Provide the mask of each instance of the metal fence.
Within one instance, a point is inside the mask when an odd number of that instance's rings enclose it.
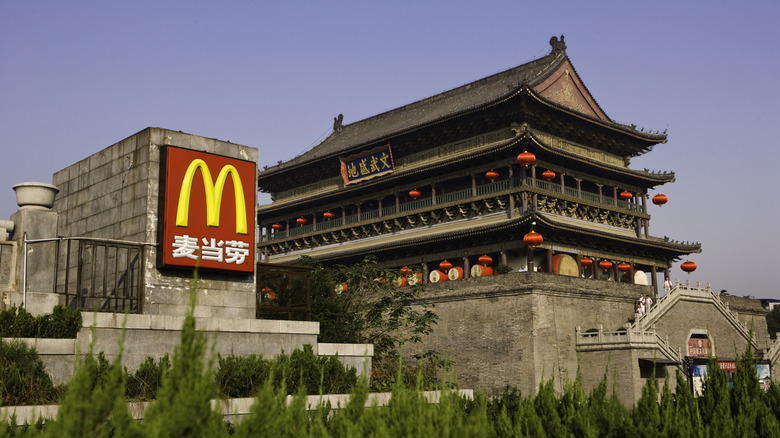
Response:
[[[47,239],[24,240],[26,254],[28,246],[41,245],[55,245],[55,260],[53,270],[53,292],[63,296],[61,302],[73,309],[103,312],[126,313],[142,313],[144,274],[144,246],[153,244],[106,239],[66,237]],[[23,290],[26,299],[26,281]]]

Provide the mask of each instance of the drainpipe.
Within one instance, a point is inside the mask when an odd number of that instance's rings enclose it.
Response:
[[[26,311],[27,283],[26,285],[27,276],[26,278],[27,272],[27,232],[24,232],[22,242],[23,240],[23,245],[22,278],[23,300],[23,307]]]

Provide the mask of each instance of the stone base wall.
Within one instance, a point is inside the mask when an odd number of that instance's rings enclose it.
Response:
[[[407,346],[404,352],[412,354],[428,350],[439,351],[453,362],[461,386],[484,390],[491,394],[497,394],[507,385],[516,386],[526,395],[535,394],[541,382],[554,378],[556,391],[562,391],[566,381],[575,379],[578,365],[586,392],[598,384],[607,372],[610,394],[614,380],[618,382],[619,396],[629,407],[636,401],[646,380],[652,376],[653,359],[662,360],[656,367],[659,390],[667,373],[673,379],[678,366],[666,363],[660,352],[650,347],[610,346],[578,350],[576,332],[578,326],[583,332],[603,326],[604,331],[614,332],[635,319],[634,306],[640,294],[648,294],[651,287],[533,272],[517,273],[428,284],[421,299],[432,304],[439,319],[432,334],[426,337],[422,343]],[[718,356],[730,358],[745,351],[747,340],[710,300],[685,298],[673,305],[649,330],[653,329],[684,357],[690,332],[702,329],[711,334]],[[756,318],[754,324],[757,340],[767,335],[766,324]]]
[[[102,351],[110,362],[118,355],[123,322],[126,328],[123,346],[123,364],[132,373],[148,356],[157,359],[167,354],[172,357],[175,347],[181,342],[181,333],[184,317],[144,315],[128,315],[125,323],[125,315],[83,312],[83,327],[75,339],[25,339],[36,348],[55,383],[66,383],[73,374],[76,354],[84,354],[91,350],[96,354]],[[252,354],[268,357],[301,349],[307,344],[314,346],[316,351],[319,322],[242,319],[196,318],[196,329],[204,332],[209,340],[209,347],[214,344],[214,354],[245,356]],[[367,346],[361,345],[361,351],[366,350]]]
[[[574,380],[577,371],[578,359],[575,336],[577,325],[586,330],[602,324],[609,329],[617,329],[634,317],[634,303],[641,293],[648,293],[649,287],[531,272],[525,272],[431,284],[427,285],[422,299],[433,304],[433,311],[440,317],[433,333],[421,343],[407,346],[406,350],[412,353],[431,349],[441,352],[454,363],[461,387],[478,388],[492,394],[500,392],[506,384],[519,387],[523,394],[534,394],[541,382],[554,378],[556,388],[561,390],[566,379]]]

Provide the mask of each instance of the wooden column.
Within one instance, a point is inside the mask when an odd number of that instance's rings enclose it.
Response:
[[[657,274],[657,269],[655,265],[651,266],[651,280],[652,288],[654,296],[653,298],[657,303],[658,295]]]
[[[382,202],[382,198],[378,199],[378,215],[380,218],[383,214],[382,211],[383,207]]]
[[[582,180],[578,178],[575,178],[576,183],[576,187],[578,194],[578,198],[582,198],[581,193],[582,193],[581,186],[581,182]]]
[[[464,272],[463,273],[463,277],[464,279],[469,278],[470,274],[470,265],[469,261],[468,256],[464,256],[463,259],[463,268]]]
[[[509,199],[508,216],[510,219],[514,217],[515,203],[515,197],[513,193],[509,193]],[[509,164],[508,169],[508,188],[514,188],[513,173],[513,166]]]
[[[548,273],[554,273],[553,264],[553,253],[552,249],[547,249],[546,252],[547,265],[547,269]]]
[[[581,266],[582,257],[581,253],[577,252],[575,256],[575,259],[578,266],[578,272],[580,277],[584,277],[584,269],[582,265]]]
[[[427,263],[423,262],[422,264],[421,262],[422,272],[422,277],[423,275],[422,282],[425,283],[429,283],[429,271]]]
[[[506,265],[507,263],[507,257],[506,252],[502,250],[501,252],[500,250],[500,264]]]
[[[635,274],[635,270],[634,263],[632,262],[628,262],[630,263],[629,278],[631,284],[634,284]]]
[[[471,176],[472,193],[472,197],[475,197],[476,195],[476,179],[474,174],[472,172],[470,176]]]
[[[534,271],[534,256],[533,247],[528,246],[526,252],[527,252],[526,256],[527,260],[526,266],[527,264],[527,271],[530,272]]]
[[[598,188],[599,202],[602,203],[603,203],[603,198],[602,185],[600,184],[596,184]]]
[[[431,184],[432,201],[432,205],[436,205],[436,186],[435,184]]]

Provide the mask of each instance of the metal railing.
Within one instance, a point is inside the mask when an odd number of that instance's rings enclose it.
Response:
[[[436,195],[435,204],[442,204],[467,200],[471,198],[510,189],[512,187],[521,187],[527,184],[542,190],[608,206],[635,212],[646,213],[646,208],[636,203],[597,194],[537,178],[533,179],[529,177],[525,179],[518,177],[511,179],[505,179],[477,186],[473,189],[469,188],[449,193]],[[316,226],[310,225],[291,227],[288,232],[281,232],[261,237],[261,241],[266,241],[295,236],[315,231],[323,230],[357,222],[375,219],[381,216],[389,216],[412,210],[431,207],[433,203],[432,196],[400,204],[383,207],[380,211],[376,210],[359,214],[351,214],[344,217],[317,223]]]
[[[103,312],[126,313],[141,313],[144,293],[144,246],[156,246],[156,244],[108,239],[73,237],[65,237],[27,240],[25,235],[23,242],[25,255],[29,245],[51,244],[55,259],[51,291],[62,296],[66,305],[73,309]],[[23,262],[23,292],[26,306],[27,284],[27,258]]]

